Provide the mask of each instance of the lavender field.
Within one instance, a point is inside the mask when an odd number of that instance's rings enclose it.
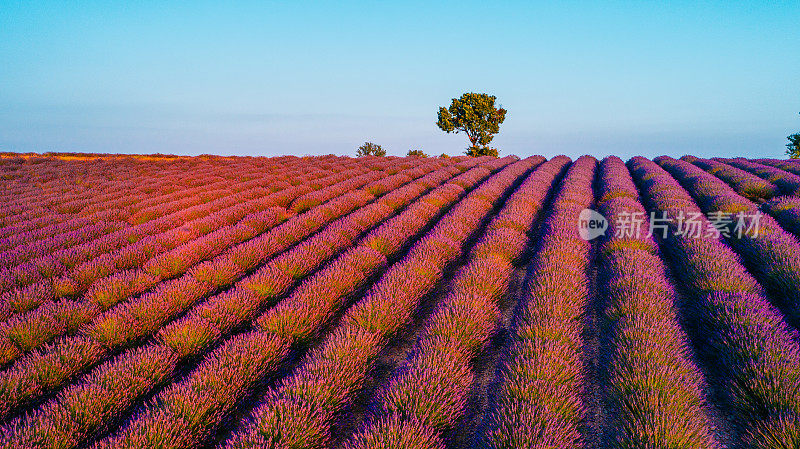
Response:
[[[761,159],[643,158],[493,157],[191,157],[4,155],[0,159],[0,447],[5,448],[614,448],[800,448],[800,161]],[[586,221],[587,208],[599,220]]]

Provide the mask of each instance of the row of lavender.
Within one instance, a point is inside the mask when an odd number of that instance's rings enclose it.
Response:
[[[501,386],[488,422],[486,440],[488,445],[495,448],[540,447],[581,447],[584,440],[582,430],[586,419],[583,393],[586,385],[582,357],[584,342],[582,333],[584,316],[590,293],[589,270],[592,244],[579,236],[577,222],[581,211],[594,203],[593,186],[597,163],[594,158],[583,156],[570,167],[550,207],[550,214],[542,226],[539,248],[533,260],[515,319],[517,324],[512,336],[512,344],[501,375]]]
[[[325,169],[305,163],[299,163],[294,167],[283,167],[279,169],[275,168],[271,174],[269,170],[262,173],[255,173],[246,171],[239,173],[240,179],[246,180],[235,185],[232,190],[229,180],[221,180],[215,184],[215,188],[208,184],[197,188],[175,192],[168,195],[157,195],[146,200],[147,207],[137,211],[119,211],[119,214],[126,216],[131,223],[139,223],[149,221],[155,218],[202,203],[206,203],[217,198],[255,186],[266,184],[276,187],[284,188],[306,178],[303,187],[310,190],[318,190],[326,184],[319,184],[319,179],[314,180],[315,176],[330,176],[330,170],[334,169],[341,180],[347,178],[347,174],[342,172],[345,168],[365,170],[384,170],[388,167],[396,170],[403,165],[409,166],[415,162],[407,161],[399,164],[385,161],[376,161],[372,163],[356,162],[349,162],[331,165]],[[13,260],[12,254],[5,254],[4,260]],[[170,197],[181,195],[171,202]],[[297,168],[302,168],[302,172],[296,172]],[[27,239],[27,243],[34,243]],[[108,207],[104,211],[109,212]]]
[[[119,188],[134,194],[141,193],[150,188],[142,183],[135,183],[136,179],[152,179],[152,183],[147,183],[165,190],[170,189],[170,183],[162,182],[168,180],[187,188],[197,176],[211,173],[185,172],[185,179],[170,176],[179,173],[161,169],[157,163],[149,166],[127,162],[119,163],[112,167],[105,163],[96,161],[79,163],[67,162],[51,158],[37,159],[23,163],[14,163],[3,159],[0,165],[4,180],[0,194],[5,201],[0,215],[4,226],[22,224],[21,219],[33,219],[43,214],[57,217],[56,208],[65,212],[76,209],[70,206],[75,201],[104,202],[112,198],[127,202],[126,195],[115,189]],[[165,178],[159,179],[155,174],[165,174]]]
[[[783,193],[787,195],[797,196],[800,192],[800,174],[796,164],[766,160],[764,164],[743,158],[727,159],[714,158],[717,160],[750,172],[773,183],[780,188]]]
[[[27,221],[42,213],[58,218],[56,211],[84,215],[108,209],[117,209],[126,215],[132,215],[140,210],[187,197],[186,191],[205,186],[225,182],[232,185],[264,177],[269,174],[286,179],[293,184],[304,183],[303,178],[285,177],[291,167],[305,166],[309,172],[321,172],[345,166],[377,167],[388,163],[397,165],[410,162],[391,158],[364,158],[357,160],[330,156],[311,159],[291,157],[271,158],[226,158],[204,162],[203,158],[189,158],[179,161],[180,165],[168,162],[166,167],[158,161],[138,162],[134,159],[116,159],[112,161],[76,162],[59,166],[63,172],[49,179],[41,180],[40,171],[44,165],[50,165],[51,160],[17,176],[19,185],[29,192],[12,192],[8,182],[3,182],[1,195],[9,199],[3,205],[0,216],[15,223],[14,227],[28,225]],[[465,158],[454,158],[441,162],[452,163],[462,162]],[[12,209],[16,209],[20,216],[14,219]],[[66,192],[64,187],[72,187],[75,193]],[[8,167],[0,159],[0,169]],[[5,226],[1,235],[5,237],[8,230]]]
[[[743,447],[797,447],[800,442],[798,427],[798,391],[797,334],[782,319],[792,320],[798,290],[797,243],[769,218],[764,219],[761,239],[746,234],[736,249],[758,253],[745,256],[755,264],[759,257],[771,263],[757,270],[763,283],[780,298],[774,301],[789,309],[788,317],[771,308],[759,287],[732,253],[719,243],[695,242],[680,229],[671,229],[683,248],[670,250],[673,260],[693,264],[674,267],[685,276],[687,287],[701,291],[709,286],[715,297],[691,304],[682,311],[688,317],[703,317],[698,323],[688,320],[697,346],[690,349],[676,307],[676,297],[654,242],[648,235],[648,223],[645,217],[636,231],[612,228],[600,247],[600,283],[605,309],[600,334],[607,335],[608,351],[600,363],[606,367],[597,380],[601,389],[600,417],[581,416],[581,396],[578,385],[567,380],[580,379],[575,347],[559,356],[558,376],[572,375],[554,382],[551,392],[535,398],[537,408],[524,408],[527,390],[514,383],[502,389],[514,402],[502,403],[486,438],[491,447],[571,447],[583,447],[587,439],[616,447],[720,447],[710,408],[706,404],[707,387],[699,368],[695,367],[693,349],[699,353],[712,382],[717,407],[732,411],[732,428],[725,439],[742,442]],[[612,224],[619,215],[646,217],[646,211],[638,202],[638,192],[621,160],[610,158],[602,163],[598,206]],[[644,185],[655,212],[703,216],[685,191],[669,192],[672,178],[659,178],[656,169],[644,174],[648,160],[633,160],[630,167]],[[682,166],[672,174],[691,185],[695,199],[709,206],[706,213],[756,211],[745,198],[725,193],[724,183],[699,175],[696,171]],[[757,200],[779,195],[778,187],[750,173],[717,162],[687,158]],[[722,299],[738,278],[754,289],[760,297]],[[525,363],[525,386],[546,384],[546,376],[530,376],[536,363]],[[541,352],[554,341],[564,341],[562,334],[548,330],[537,351]],[[785,193],[794,193],[789,173],[773,173],[772,180],[780,180]],[[672,168],[680,164],[661,157],[656,161]],[[766,348],[752,347],[769,333]],[[711,287],[733,273],[726,286]],[[720,315],[697,312],[708,306]],[[541,306],[534,309],[538,319],[544,319]],[[512,374],[517,366],[513,357],[509,364]],[[703,218],[704,229],[716,229]],[[722,263],[713,265],[718,250]],[[781,198],[782,205],[797,199]],[[562,293],[557,296],[569,300],[571,295]],[[563,363],[572,360],[572,371]],[[580,275],[570,281],[580,284]],[[504,407],[514,411],[503,415]],[[713,371],[721,365],[729,369]]]

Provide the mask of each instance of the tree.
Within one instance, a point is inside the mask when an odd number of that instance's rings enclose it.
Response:
[[[800,133],[796,133],[787,137],[790,143],[786,145],[787,149],[786,154],[792,159],[800,159]]]
[[[790,141],[786,145],[787,149],[786,154],[792,159],[800,159],[800,133],[795,133],[786,137]]]
[[[361,157],[370,155],[375,156],[379,156],[381,157],[386,156],[386,151],[382,149],[380,145],[375,144],[371,142],[366,142],[357,149],[357,157]]]
[[[457,99],[453,99],[449,108],[439,107],[437,126],[445,132],[465,132],[471,144],[467,149],[466,154],[470,156],[492,155],[497,156],[497,150],[487,146],[499,131],[499,125],[504,121],[507,111],[501,107],[495,108],[496,97],[483,93],[466,93]]]
[[[414,156],[426,158],[429,156],[426,154],[421,150],[409,150],[408,152],[408,156]]]

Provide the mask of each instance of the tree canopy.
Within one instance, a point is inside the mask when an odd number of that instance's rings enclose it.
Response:
[[[449,108],[439,107],[437,126],[445,132],[465,132],[471,144],[467,149],[466,154],[471,156],[492,155],[497,156],[497,150],[487,146],[499,131],[499,126],[505,119],[507,111],[501,107],[495,107],[496,97],[483,93],[465,93],[459,98],[453,99]]]
[[[361,157],[370,155],[375,156],[379,156],[381,157],[386,156],[386,150],[382,149],[380,145],[370,142],[366,142],[357,149],[357,157]]]
[[[786,153],[790,158],[795,159],[800,159],[800,133],[796,133],[786,137],[790,142],[786,145],[787,149]]]
[[[800,159],[800,133],[796,133],[787,137],[790,143],[786,144],[787,150],[787,154],[790,158],[795,159]]]
[[[413,149],[408,151],[408,156],[414,156],[426,158],[429,156],[420,149]]]

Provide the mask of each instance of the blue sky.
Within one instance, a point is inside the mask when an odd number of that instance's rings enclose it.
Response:
[[[656,156],[660,154],[782,157],[787,134],[800,131],[800,1],[638,2],[328,2],[157,2],[19,2],[0,0],[0,150],[249,155],[354,154],[357,146],[367,140],[382,144],[390,154],[403,155],[413,147],[431,154],[460,154],[468,144],[465,135],[445,134],[435,126],[437,108],[466,92],[492,93],[509,112],[493,144],[504,154]]]

